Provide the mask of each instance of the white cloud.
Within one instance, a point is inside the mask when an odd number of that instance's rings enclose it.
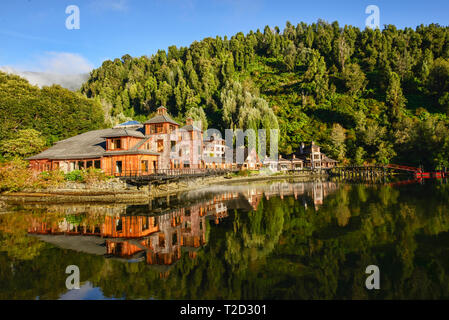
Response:
[[[63,52],[46,52],[44,55],[36,57],[31,63],[27,62],[17,66],[0,66],[0,71],[18,75],[28,80],[31,84],[41,86],[48,86],[54,84],[58,84],[71,90],[77,90],[87,79],[90,72],[93,68],[93,65],[86,59],[79,54]]]
[[[86,59],[79,54],[63,52],[47,52],[44,56],[39,58],[39,62],[41,70],[40,71],[52,73],[62,74],[85,73],[89,73],[93,68],[92,64]]]

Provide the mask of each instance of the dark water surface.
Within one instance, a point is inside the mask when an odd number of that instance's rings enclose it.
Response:
[[[225,186],[154,200],[145,205],[63,204],[17,206],[14,212],[0,215],[0,299],[434,299],[449,298],[449,183],[429,180],[422,183],[400,184],[352,184],[332,182],[280,182]],[[81,290],[67,290],[65,283],[68,276],[65,272],[68,265],[79,266],[81,281]],[[380,290],[366,290],[366,268],[376,264],[380,270]]]

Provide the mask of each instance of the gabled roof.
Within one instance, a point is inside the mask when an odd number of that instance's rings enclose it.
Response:
[[[128,137],[126,136],[132,137],[143,138],[145,137],[143,133],[139,130],[135,130],[129,129],[122,128],[118,129],[113,129],[113,131],[103,136],[103,138],[107,138],[124,137]]]
[[[181,129],[188,131],[197,131],[202,132],[202,130],[197,127],[193,125],[185,125],[187,126],[183,126]]]
[[[53,146],[46,150],[34,156],[27,158],[27,160],[37,160],[41,159],[58,160],[95,159],[110,154],[106,152],[106,142],[105,137],[110,137],[123,136],[123,131],[127,131],[126,135],[144,138],[144,136],[140,127],[136,130],[129,128],[126,129],[107,129],[90,131],[58,142]],[[142,154],[141,151],[136,149],[137,145],[130,149],[122,152],[127,152],[127,154]],[[144,154],[157,154],[146,150]]]
[[[293,153],[287,156],[287,157],[289,161],[294,162],[304,162],[305,157],[306,158],[304,155],[296,154],[298,153]]]
[[[166,123],[170,123],[179,126],[179,124],[172,119],[171,118],[171,117],[166,114],[162,115],[158,115],[147,121],[143,124],[151,124]]]
[[[339,162],[330,158],[325,155],[324,156],[322,160],[322,161],[326,162],[330,162],[337,163]]]
[[[60,141],[50,148],[34,156],[28,158],[28,160],[47,159],[53,160],[64,159],[81,159],[98,158],[102,156],[105,151],[106,146],[106,142],[103,136],[113,133],[115,129],[104,129],[102,130],[94,130]]]
[[[278,159],[276,158],[277,159],[272,159],[272,158],[266,155],[264,159],[261,161],[265,164],[272,163],[278,163]]]

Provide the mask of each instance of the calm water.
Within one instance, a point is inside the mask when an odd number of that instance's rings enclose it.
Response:
[[[0,215],[0,299],[432,299],[449,298],[449,185],[442,181],[426,181],[425,183],[368,185],[331,182],[312,182],[306,183],[280,182],[221,187],[214,190],[202,190],[168,198],[155,199],[146,205],[57,205],[17,207],[14,212]],[[80,268],[81,290],[66,290],[66,270],[68,265],[76,265]],[[366,290],[367,265],[378,265],[380,270],[380,290]]]

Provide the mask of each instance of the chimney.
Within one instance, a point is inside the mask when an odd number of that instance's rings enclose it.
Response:
[[[165,115],[167,114],[167,110],[164,106],[160,106],[157,110],[157,114],[160,115]]]
[[[294,153],[293,155],[293,159],[296,159],[296,155]]]
[[[186,119],[186,125],[193,125],[193,118],[189,117]]]

